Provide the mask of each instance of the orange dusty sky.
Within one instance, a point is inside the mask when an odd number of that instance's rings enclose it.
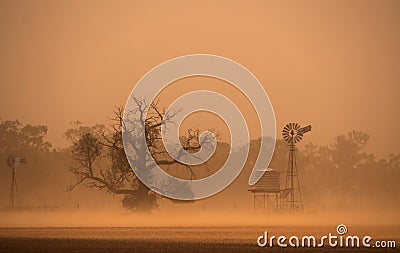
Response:
[[[334,136],[355,129],[365,131],[372,135],[368,150],[380,156],[400,152],[398,144],[400,140],[399,98],[400,88],[400,1],[275,1],[202,1],[190,3],[183,1],[0,1],[0,118],[5,119],[18,119],[25,123],[49,125],[49,140],[59,147],[66,144],[62,136],[72,120],[79,120],[87,124],[105,123],[115,105],[123,105],[135,83],[150,69],[166,60],[186,54],[205,53],[225,56],[240,63],[252,71],[264,86],[272,101],[277,119],[278,135],[282,126],[291,121],[313,125],[313,130],[306,139],[319,144],[327,144],[333,141]]]

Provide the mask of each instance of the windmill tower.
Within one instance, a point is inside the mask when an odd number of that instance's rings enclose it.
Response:
[[[14,208],[16,200],[18,204],[18,194],[17,187],[16,172],[16,168],[20,166],[21,163],[26,163],[26,159],[24,158],[20,158],[13,155],[9,155],[7,158],[7,164],[11,169],[11,182],[10,187],[9,204],[11,208]]]
[[[289,153],[288,166],[285,184],[285,188],[280,196],[283,201],[282,205],[286,207],[290,210],[294,211],[303,209],[301,194],[300,186],[297,167],[296,158],[296,143],[300,142],[303,138],[303,134],[311,131],[311,125],[301,128],[298,123],[289,123],[283,128],[282,135],[284,139],[289,145]]]

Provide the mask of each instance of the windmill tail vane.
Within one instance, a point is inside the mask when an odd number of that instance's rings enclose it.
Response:
[[[301,128],[297,131],[302,134],[306,133],[311,131],[312,128],[311,125],[307,125],[309,126],[306,126],[302,128]]]

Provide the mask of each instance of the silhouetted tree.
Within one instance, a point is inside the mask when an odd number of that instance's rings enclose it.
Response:
[[[65,200],[65,188],[71,181],[73,177],[69,172],[69,164],[71,164],[71,154],[69,149],[53,149],[51,143],[46,140],[47,136],[47,126],[39,125],[25,124],[17,120],[0,120],[0,206],[8,206],[8,200],[10,184],[10,168],[7,167],[6,161],[7,157],[11,154],[21,157],[26,158],[26,164],[21,165],[17,170],[18,199],[20,207],[29,206],[42,206],[46,203],[47,205],[54,206],[61,204],[61,201]]]
[[[137,178],[131,167],[138,168],[144,173],[149,173],[154,164],[148,163],[153,158],[158,165],[166,167],[176,165],[186,168],[193,178],[195,175],[191,167],[170,157],[162,143],[161,126],[171,122],[177,111],[167,112],[159,108],[157,101],[149,103],[144,99],[135,99],[136,108],[129,112],[139,114],[138,120],[131,123],[129,129],[123,123],[123,108],[116,108],[109,128],[99,125],[89,128],[77,123],[73,129],[69,129],[64,135],[72,142],[71,150],[78,166],[72,167],[71,171],[79,180],[68,188],[69,192],[84,181],[87,186],[105,190],[114,194],[121,194],[125,195],[122,201],[123,207],[140,212],[147,212],[157,206],[157,195],[153,192]],[[202,146],[208,146],[211,136],[204,138],[201,143],[192,140],[199,138],[199,131],[189,131],[189,141],[182,143],[183,149],[189,152],[198,150]],[[123,131],[131,141],[134,153],[130,166],[127,160],[123,145],[122,137]],[[145,134],[145,143],[139,136],[144,128]],[[178,152],[178,157],[184,156],[186,152]],[[143,114],[148,110],[147,117]]]
[[[0,121],[0,153],[7,154],[18,152],[26,153],[35,151],[36,152],[44,152],[49,151],[51,147],[50,143],[44,140],[48,130],[47,126],[39,125],[36,126],[28,124],[23,126],[18,120],[9,121],[11,120],[7,120],[5,121]]]
[[[365,133],[358,131],[352,131],[344,135],[340,135],[336,137],[332,149],[332,160],[337,168],[341,169],[345,169],[354,168],[361,162],[365,159],[367,159],[367,155],[364,153],[362,151],[366,145],[369,139],[369,135]]]
[[[400,155],[390,155],[388,159],[378,159],[372,154],[367,154],[364,149],[368,142],[369,138],[368,134],[358,131],[352,131],[335,137],[333,145],[324,146],[320,146],[309,143],[299,150],[299,161],[298,162],[299,168],[304,168],[301,180],[302,186],[305,192],[304,196],[308,199],[309,203],[320,205],[324,203],[335,203],[349,207],[353,207],[365,205],[374,206],[379,204],[385,206],[396,205],[394,200],[400,196],[400,192],[397,189],[397,180],[400,170]]]

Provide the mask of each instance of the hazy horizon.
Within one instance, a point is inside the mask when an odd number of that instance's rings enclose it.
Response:
[[[400,156],[400,116],[400,0],[274,1],[220,1],[56,0],[3,0],[0,6],[0,252],[24,253],[29,252],[97,252],[152,252],[281,252],[279,242],[285,235],[289,246],[284,252],[354,252],[387,247],[382,252],[396,252],[400,242],[399,198]],[[358,236],[369,239],[372,244],[354,248]],[[341,243],[335,246],[323,240],[334,237]],[[305,235],[295,246],[291,241],[298,235]],[[261,137],[275,137],[275,147],[269,139],[260,141]],[[341,244],[351,240],[351,249]],[[168,85],[161,80],[175,80]],[[278,246],[271,247],[274,239]]]
[[[0,5],[0,52],[2,56],[0,63],[0,118],[5,119],[17,119],[25,123],[47,125],[49,129],[48,139],[57,147],[68,145],[62,135],[72,121],[79,120],[88,125],[99,123],[105,124],[115,105],[124,105],[132,88],[139,78],[156,65],[174,57],[196,53],[216,54],[235,60],[249,69],[262,83],[272,102],[277,120],[277,137],[286,123],[312,124],[315,130],[306,140],[318,144],[332,143],[332,137],[354,129],[372,134],[367,151],[385,157],[391,153],[399,153],[398,144],[400,137],[390,130],[400,128],[400,122],[397,111],[400,107],[399,92],[400,75],[398,70],[400,55],[400,32],[398,28],[400,3],[396,1],[367,1],[304,2],[234,2],[229,1],[193,3],[173,2],[142,3],[133,1],[123,5],[116,5],[108,2],[62,2],[2,1]]]

